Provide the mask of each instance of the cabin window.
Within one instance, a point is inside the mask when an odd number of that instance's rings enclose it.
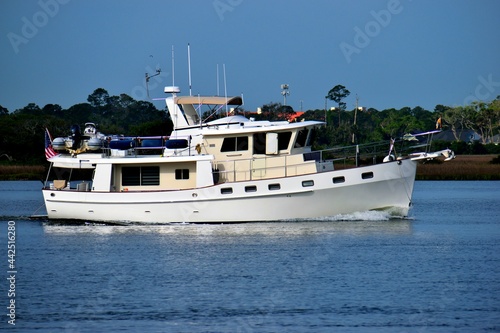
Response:
[[[267,135],[266,131],[261,133],[257,133],[253,135],[253,154],[266,154],[267,139]],[[278,145],[277,147],[278,151],[288,149],[289,143],[293,132],[281,132],[277,133],[278,137]]]
[[[255,192],[257,191],[257,187],[255,186],[246,186],[245,188],[245,192]]]
[[[184,180],[189,179],[189,169],[176,169],[175,172],[175,179],[178,180]]]
[[[231,188],[221,188],[221,194],[231,194],[233,193],[233,189]]]
[[[280,188],[281,188],[279,183],[275,183],[277,184],[269,184],[268,187],[269,190],[280,190]]]
[[[343,176],[339,176],[341,177],[334,177],[332,180],[334,184],[344,183],[345,181],[345,177]]]
[[[265,154],[266,152],[266,135],[265,131],[260,133],[255,133],[253,136],[253,154]]]
[[[310,134],[308,135],[308,139],[306,143],[306,145],[307,147],[312,146],[315,141],[317,134],[317,130],[314,128],[313,127],[310,131]]]
[[[159,170],[159,166],[144,166],[142,167],[122,167],[122,186],[156,186],[160,184]]]
[[[243,136],[241,137],[232,137],[224,138],[221,149],[221,152],[245,151],[248,150],[248,138],[247,136]]]
[[[282,133],[278,133],[278,150],[284,150],[288,149],[288,146],[291,138],[292,132],[280,132]]]
[[[122,185],[125,186],[140,186],[140,167],[123,167],[122,170]]]
[[[373,172],[365,172],[367,173],[362,173],[362,179],[369,179],[374,177],[374,176]]]
[[[309,187],[314,186],[314,181],[312,180],[305,180],[307,181],[302,181],[302,186],[305,187]]]
[[[294,148],[298,148],[305,147],[308,134],[308,129],[303,129],[298,132],[296,141],[294,147]]]

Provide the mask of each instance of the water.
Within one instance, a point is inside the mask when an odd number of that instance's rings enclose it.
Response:
[[[364,213],[334,217],[325,221],[221,225],[114,226],[85,225],[77,226],[50,225],[25,218],[33,213],[44,214],[39,182],[0,182],[0,289],[0,330],[7,328],[24,332],[370,332],[500,332],[500,182],[421,182],[416,182],[411,219],[392,220],[380,213]],[[16,268],[15,297],[9,297],[7,233],[9,219],[16,222]],[[11,299],[15,300],[16,327],[8,323],[7,308]]]

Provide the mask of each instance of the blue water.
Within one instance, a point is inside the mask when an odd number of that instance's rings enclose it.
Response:
[[[415,186],[413,206],[410,219],[392,220],[380,213],[365,213],[333,217],[325,221],[212,225],[116,226],[84,225],[76,226],[54,225],[26,219],[31,214],[45,214],[40,190],[41,182],[0,182],[0,302],[0,330],[8,328],[21,332],[358,332],[500,332],[500,182],[419,182]],[[16,326],[8,324],[8,283],[7,230],[10,219],[16,223]]]

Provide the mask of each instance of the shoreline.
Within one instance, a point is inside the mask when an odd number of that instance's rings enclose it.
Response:
[[[454,160],[445,162],[441,160],[435,160],[424,163],[420,163],[417,168],[417,173],[416,180],[500,180],[500,165],[498,162],[498,155],[459,155]],[[492,162],[496,160],[496,164]]]
[[[499,155],[459,155],[453,161],[444,162],[441,160],[435,160],[419,164],[417,168],[416,180],[500,180],[500,164],[498,161]],[[45,181],[47,167],[44,165],[0,165],[0,181],[13,180],[38,180]],[[492,163],[495,159],[496,163]]]

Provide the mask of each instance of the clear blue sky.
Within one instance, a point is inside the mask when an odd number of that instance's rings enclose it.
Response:
[[[1,0],[0,5],[0,33],[1,79],[0,104],[11,112],[34,102],[41,107],[49,103],[58,104],[65,108],[84,102],[95,89],[102,87],[112,95],[127,94],[137,99],[145,99],[144,76],[147,71],[152,75],[158,66],[163,74],[151,80],[151,97],[164,97],[163,86],[172,84],[171,49],[175,47],[175,84],[180,86],[183,94],[189,94],[188,78],[187,43],[191,45],[192,94],[216,95],[217,91],[217,64],[219,68],[220,94],[224,94],[222,65],[226,67],[227,95],[244,95],[245,109],[250,110],[271,102],[283,102],[279,85],[287,83],[291,90],[286,102],[296,110],[324,108],[324,97],[333,86],[341,84],[352,92],[347,101],[348,110],[354,107],[357,93],[360,105],[379,109],[421,106],[432,111],[437,104],[453,106],[465,104],[475,99],[489,101],[500,95],[500,0],[321,0],[313,1],[265,0],[208,0],[204,1],[138,0]],[[164,108],[163,101],[153,101],[158,108]]]

